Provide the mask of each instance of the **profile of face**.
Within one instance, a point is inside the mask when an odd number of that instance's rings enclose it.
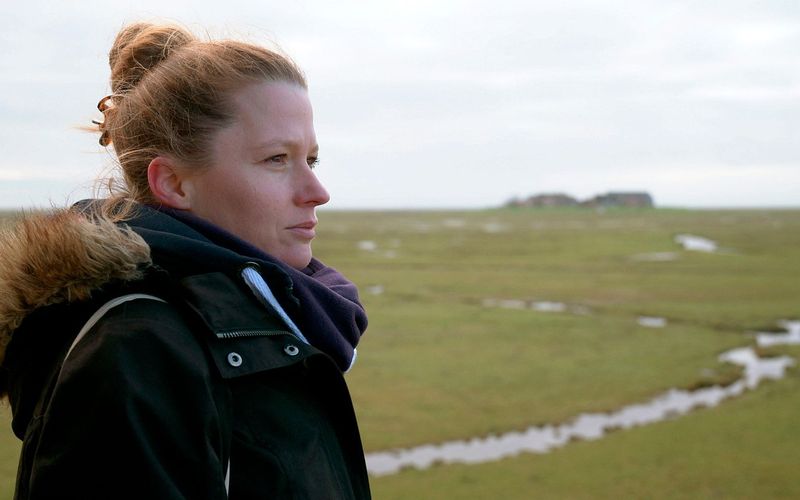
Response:
[[[293,83],[265,82],[252,84],[235,92],[231,97],[236,118],[230,125],[216,132],[211,142],[211,167],[185,179],[182,186],[185,193],[188,210],[245,240],[294,268],[301,269],[307,266],[312,256],[311,245],[317,223],[315,208],[329,201],[329,195],[313,172],[319,150],[314,130],[312,108],[306,90]]]

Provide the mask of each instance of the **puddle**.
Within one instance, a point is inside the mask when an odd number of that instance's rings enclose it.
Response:
[[[569,304],[553,301],[529,301],[518,299],[503,299],[487,298],[482,300],[482,307],[513,309],[517,310],[528,309],[540,312],[568,312],[577,315],[591,315],[591,309],[587,306],[576,304]]]
[[[482,228],[484,232],[492,234],[507,232],[510,228],[508,225],[500,223],[494,222],[490,222],[483,225]]]
[[[528,309],[540,312],[567,312],[578,315],[590,315],[591,311],[589,307],[577,304],[566,304],[561,302],[551,301],[529,301],[518,299],[503,299],[487,298],[482,300],[482,307],[513,309]]]
[[[657,252],[636,254],[631,257],[632,260],[642,262],[665,262],[674,261],[679,258],[679,254],[676,252],[667,251],[665,252]]]
[[[717,251],[718,247],[717,243],[709,239],[703,237],[687,234],[679,234],[675,236],[675,242],[683,246],[684,249],[688,251],[713,252]]]
[[[393,474],[409,467],[424,469],[436,464],[460,463],[473,464],[488,462],[516,456],[523,453],[545,453],[553,449],[565,446],[572,440],[593,440],[600,439],[611,430],[624,429],[645,425],[686,414],[698,408],[715,406],[727,399],[741,394],[746,390],[756,388],[763,379],[782,379],[787,368],[796,362],[788,356],[760,359],[751,346],[727,351],[719,356],[720,360],[737,364],[744,368],[744,377],[726,387],[714,386],[693,391],[673,389],[644,403],[630,405],[611,413],[590,413],[582,414],[565,424],[531,427],[524,431],[462,441],[447,442],[439,445],[425,445],[409,449],[370,453],[366,455],[367,467],[370,474],[376,476]],[[788,330],[787,334],[758,334],[759,342],[795,343],[794,339],[800,335],[800,321],[781,323]]]
[[[659,317],[654,317],[642,316],[637,318],[637,323],[641,326],[651,328],[664,328],[667,324],[667,319]]]
[[[539,301],[531,303],[531,309],[542,312],[563,312],[567,310],[566,304],[558,302],[544,301]]]
[[[443,219],[442,224],[443,226],[449,228],[462,228],[466,227],[466,220],[462,219],[453,218]]]
[[[487,298],[482,301],[482,305],[485,307],[497,308],[512,309],[527,309],[527,302],[523,300],[513,299],[501,299]]]
[[[374,241],[366,240],[362,240],[364,241],[359,241],[357,244],[358,249],[365,251],[374,251],[377,249],[377,245]]]
[[[766,347],[777,345],[800,345],[800,321],[786,321],[780,323],[780,326],[786,329],[787,333],[778,334],[770,333],[758,333],[756,337],[757,346]]]
[[[743,366],[745,374],[744,380],[737,381],[734,385],[741,384],[745,384],[747,388],[752,389],[758,386],[761,380],[768,379],[776,380],[783,377],[787,368],[795,363],[794,359],[788,356],[782,356],[767,358],[760,358],[756,353],[754,349],[750,347],[745,347],[728,351],[720,356],[720,360]]]

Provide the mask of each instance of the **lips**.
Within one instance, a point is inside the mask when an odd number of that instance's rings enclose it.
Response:
[[[311,221],[307,221],[288,227],[287,229],[294,234],[302,238],[312,240],[315,236],[315,228],[318,222],[312,219]]]
[[[297,228],[309,229],[313,229],[317,225],[317,221],[313,220],[309,221],[307,221],[290,227],[290,229]]]

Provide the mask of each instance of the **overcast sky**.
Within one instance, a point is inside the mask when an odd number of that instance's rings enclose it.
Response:
[[[108,92],[107,52],[119,28],[129,21],[167,18],[212,35],[276,42],[307,72],[321,150],[319,175],[332,194],[331,208],[496,207],[511,197],[543,192],[564,192],[582,198],[607,191],[647,190],[661,206],[800,206],[800,0],[724,1],[608,0],[558,1],[267,1],[29,1],[0,3],[0,207],[60,205],[87,196],[93,180],[112,164],[112,156],[97,145],[97,136],[77,129],[97,117],[96,102]]]

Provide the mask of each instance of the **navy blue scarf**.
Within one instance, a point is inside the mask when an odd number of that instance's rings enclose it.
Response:
[[[349,368],[354,356],[354,350],[367,326],[367,316],[359,300],[357,287],[334,269],[315,259],[303,271],[295,269],[236,236],[213,224],[188,212],[161,207],[157,211],[184,224],[207,239],[213,244],[231,251],[248,260],[259,261],[272,268],[269,274],[262,273],[284,309],[310,343],[333,358],[342,371]],[[276,270],[287,277],[290,282],[276,283]],[[146,224],[151,229],[165,229],[163,224],[153,225],[152,220]],[[276,288],[276,284],[289,286],[289,293]],[[136,231],[142,233],[137,227],[142,218],[131,224]]]

